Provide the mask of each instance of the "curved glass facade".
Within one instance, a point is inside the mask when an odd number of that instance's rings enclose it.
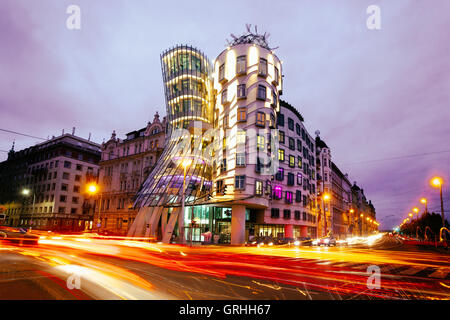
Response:
[[[155,167],[144,183],[136,198],[135,207],[179,207],[182,201],[182,189],[185,171],[182,162],[188,159],[190,163],[186,168],[186,182],[185,201],[186,205],[194,204],[205,199],[212,186],[212,169],[209,157],[204,156],[206,148],[210,141],[204,135],[205,131],[212,128],[213,122],[211,72],[211,66],[206,56],[199,50],[189,46],[178,46],[165,51],[161,56],[161,62],[167,110],[168,128],[166,146]]]

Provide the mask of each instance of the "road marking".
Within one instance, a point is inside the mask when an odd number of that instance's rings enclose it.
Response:
[[[428,267],[426,266],[415,266],[410,268],[409,268],[405,270],[399,272],[399,274],[406,275],[413,275],[422,271],[426,269]]]
[[[450,269],[446,268],[438,268],[437,270],[432,273],[433,274],[428,275],[428,277],[444,279],[450,271]]]

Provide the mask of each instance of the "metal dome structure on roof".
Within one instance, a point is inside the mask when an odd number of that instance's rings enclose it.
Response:
[[[267,40],[269,38],[270,34],[265,32],[264,34],[258,34],[257,27],[255,24],[254,29],[254,34],[251,30],[251,24],[246,24],[247,32],[247,33],[239,37],[234,36],[236,35],[230,34],[233,39],[231,42],[227,40],[229,46],[232,46],[240,44],[256,44],[260,46],[269,50],[273,50],[278,48],[279,47],[271,48],[269,46]]]

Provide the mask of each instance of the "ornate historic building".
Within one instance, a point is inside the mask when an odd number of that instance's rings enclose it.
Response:
[[[93,231],[98,231],[121,235],[126,235],[137,213],[133,206],[136,194],[147,177],[156,164],[164,147],[166,126],[166,118],[161,121],[158,113],[156,113],[152,122],[148,122],[146,127],[126,134],[126,138],[122,140],[116,137],[116,132],[112,134],[111,138],[101,146],[102,151],[100,165],[98,186],[100,190],[96,196],[96,202]]]

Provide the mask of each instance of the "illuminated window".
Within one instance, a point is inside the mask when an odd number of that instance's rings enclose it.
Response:
[[[236,73],[239,74],[245,74],[246,72],[246,57],[245,55],[243,56],[238,56],[236,60]]]
[[[245,122],[247,120],[246,117],[246,109],[245,107],[241,107],[237,109],[237,121],[240,122]]]
[[[274,90],[272,93],[272,106],[275,107],[277,106],[277,96]]]
[[[246,131],[242,130],[239,130],[237,133],[237,144],[244,144],[245,146],[246,140]]]
[[[298,158],[298,167],[301,168],[302,168],[302,160],[301,156],[296,157]]]
[[[263,135],[257,135],[257,149],[260,150],[264,150],[265,148],[265,136]]]
[[[276,185],[275,187],[274,185],[273,192],[273,198],[277,200],[281,200],[282,198],[282,187],[280,185]]]
[[[255,195],[260,196],[263,194],[263,182],[259,180],[256,180],[255,183]]]
[[[257,115],[256,121],[256,125],[261,127],[265,127],[265,113],[263,112],[258,112]]]
[[[245,98],[246,96],[246,84],[240,84],[238,85],[237,86],[237,97],[238,99]]]
[[[278,157],[279,161],[284,161],[285,157],[285,153],[284,149],[279,149],[278,152]]]
[[[267,90],[265,86],[263,85],[258,85],[257,99],[263,100],[265,101],[267,96],[267,92],[266,92]]]
[[[267,60],[263,58],[260,58],[259,63],[259,75],[264,76],[264,77],[267,76]]]
[[[289,167],[295,167],[295,156],[290,155],[289,158]]]

